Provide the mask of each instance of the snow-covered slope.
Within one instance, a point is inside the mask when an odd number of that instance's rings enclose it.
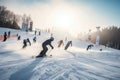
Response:
[[[54,33],[53,35],[55,39],[53,43],[52,43],[54,47],[53,51],[49,46],[49,51],[47,52],[47,56],[48,55],[52,54],[52,57],[39,58],[35,59],[30,57],[33,56],[38,55],[42,49],[41,45],[43,41],[44,41],[50,37],[50,33],[42,32],[41,36],[37,35],[37,42],[35,43],[32,42],[33,37],[35,36],[33,31],[26,34],[27,33],[19,30],[14,30],[2,28],[0,28],[0,35],[4,33],[4,31],[11,31],[11,33],[17,33],[20,35],[21,35],[22,40],[18,41],[16,37],[12,38],[9,39],[5,42],[0,41],[0,80],[120,80],[120,51],[118,50],[113,49],[109,48],[105,48],[104,46],[97,46],[88,51],[86,51],[86,48],[89,43],[83,42],[75,39],[71,39],[73,42],[73,46],[69,48],[65,52],[64,47],[64,46],[60,48],[57,48],[57,44],[58,40],[65,38],[62,36],[58,36],[58,35]],[[22,49],[23,44],[22,39],[30,38],[32,45],[27,47],[24,49]],[[100,48],[104,49],[102,50],[104,51],[99,51]]]

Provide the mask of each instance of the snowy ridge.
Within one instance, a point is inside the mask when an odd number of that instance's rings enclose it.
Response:
[[[31,56],[35,56],[39,54],[42,49],[41,45],[43,41],[49,38],[50,37],[50,33],[42,32],[42,33],[39,37],[37,34],[37,42],[35,43],[32,42],[32,38],[35,36],[34,33],[35,32],[29,32],[27,35],[25,32],[18,30],[10,30],[13,32],[22,35],[22,39],[26,38],[30,38],[32,45],[27,47],[24,49],[22,49],[23,43],[22,45],[22,40],[18,41],[16,40],[18,39],[14,38],[9,39],[5,42],[0,41],[0,80],[120,80],[120,51],[118,50],[113,49],[109,48],[105,48],[104,46],[97,47],[93,47],[91,50],[87,51],[86,52],[86,48],[89,43],[84,42],[74,39],[72,39],[73,43],[73,46],[67,49],[69,50],[65,51],[64,49],[64,46],[60,48],[57,48],[57,43],[60,38],[62,38],[62,36],[56,36],[58,35],[54,33],[55,41],[52,43],[54,47],[54,49],[50,51],[50,46],[49,48],[48,46],[49,50],[47,53],[47,55],[48,55],[52,54],[52,58],[47,57],[43,58],[39,58],[35,59],[36,58],[31,58]],[[9,30],[9,29],[0,28],[0,34],[3,34],[4,31]],[[99,51],[100,48],[104,49],[102,50],[104,51]]]

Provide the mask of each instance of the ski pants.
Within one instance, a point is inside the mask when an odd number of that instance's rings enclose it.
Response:
[[[48,50],[49,49],[45,46],[43,46],[43,50],[40,52],[40,56],[42,56],[46,55],[46,53]]]

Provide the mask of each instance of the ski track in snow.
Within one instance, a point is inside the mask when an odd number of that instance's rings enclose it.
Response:
[[[18,43],[15,38],[11,39],[4,43],[0,42],[0,49],[1,47],[0,56],[0,80],[120,80],[120,53],[119,55],[120,51],[118,50],[117,50],[106,48],[106,52],[102,51],[101,53],[100,51],[96,52],[97,48],[95,50],[87,51],[83,48],[86,48],[87,44],[88,43],[78,41],[76,40],[73,41],[76,48],[74,50],[74,46],[68,49],[67,51],[63,50],[63,48],[58,49],[58,48],[53,49],[51,53],[53,55],[50,59],[50,57],[40,58],[34,59],[36,58],[31,58],[32,55],[39,55],[36,53],[39,53],[41,49],[39,49],[41,45],[42,42],[47,38],[48,34],[46,33],[44,33],[44,34],[37,38],[40,40],[36,43],[31,45],[24,49],[21,49],[22,45],[22,41],[18,41]],[[34,36],[33,34],[26,34],[20,31],[19,33],[24,35],[25,39],[28,35],[31,40]],[[11,47],[11,46],[11,45],[16,47],[17,48]],[[57,43],[53,43],[54,45]],[[44,36],[44,40],[43,38]]]

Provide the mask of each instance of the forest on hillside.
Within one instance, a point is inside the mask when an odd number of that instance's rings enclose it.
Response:
[[[0,27],[10,28],[15,29],[20,29],[20,25],[19,27],[18,23],[20,20],[20,15],[18,15],[13,12],[9,10],[6,10],[8,9],[4,6],[0,6]]]
[[[94,44],[95,43],[97,34],[99,34],[100,38],[100,43],[101,45],[105,45],[105,46],[117,49],[120,49],[120,27],[116,26],[110,26],[112,27],[108,27],[104,28],[101,30],[100,31],[91,33],[91,38],[92,36],[91,40]]]
[[[99,34],[100,40],[99,38],[99,43],[100,45],[104,45],[104,46],[113,48],[118,49],[120,50],[120,27],[118,26],[108,26],[110,27],[101,28],[100,30],[92,32],[92,30],[88,30],[90,31],[87,33],[79,33],[77,37],[79,38],[77,39],[84,41],[91,42],[95,44],[96,44],[96,39]]]

